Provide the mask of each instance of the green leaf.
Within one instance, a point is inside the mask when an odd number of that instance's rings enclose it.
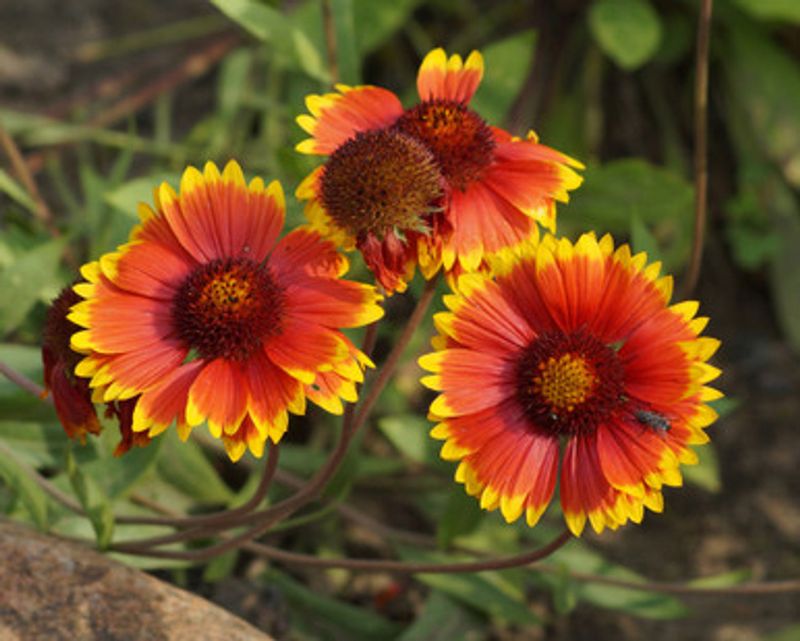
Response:
[[[367,641],[384,641],[394,638],[401,629],[399,625],[390,621],[366,608],[349,605],[317,591],[312,590],[285,574],[276,570],[269,570],[264,577],[267,583],[278,588],[286,599],[298,612],[302,618],[315,623],[314,628],[331,631],[331,629],[337,630],[340,634],[332,634],[324,638],[357,639]]]
[[[479,502],[473,497],[468,495],[461,484],[452,484],[449,493],[443,515],[437,523],[437,542],[440,547],[446,548],[458,537],[471,533],[480,523],[485,513],[480,508]]]
[[[632,158],[587,167],[583,186],[575,192],[559,220],[559,224],[569,231],[598,230],[622,235],[628,233],[633,220],[638,219],[637,225],[647,225],[649,233],[648,243],[654,240],[658,243],[660,256],[670,270],[680,266],[686,258],[690,249],[693,217],[693,187],[684,178],[667,169],[655,166],[643,160]]]
[[[419,574],[415,575],[418,580],[479,611],[484,613],[492,619],[520,625],[540,624],[540,619],[526,603],[524,591],[510,578],[515,575],[515,571],[487,571],[473,574]],[[403,559],[414,561],[451,562],[458,559],[451,556],[398,546],[398,552]]]
[[[381,418],[378,422],[378,427],[383,434],[402,455],[415,463],[426,464],[438,463],[440,459],[438,455],[439,444],[430,437],[428,433],[431,428],[431,423],[424,417],[414,414],[400,414]]]
[[[699,460],[697,464],[683,467],[681,469],[686,480],[710,492],[719,492],[721,488],[721,479],[717,454],[713,444],[708,443],[695,449]]]
[[[202,578],[204,582],[211,583],[220,581],[230,576],[235,569],[237,561],[239,557],[239,551],[235,549],[215,557],[207,563],[203,571]]]
[[[137,210],[139,203],[153,203],[153,190],[159,186],[163,181],[173,185],[179,185],[180,175],[172,172],[163,172],[133,179],[124,183],[118,187],[105,193],[104,200],[111,206],[134,219],[138,219]]]
[[[502,122],[523,85],[531,60],[531,54],[536,42],[536,33],[532,30],[526,30],[504,39],[493,42],[482,51],[486,73],[476,94],[470,105],[490,123],[498,123]]]
[[[281,443],[281,466],[292,472],[305,477],[310,477],[323,465],[329,453],[313,449],[307,446],[288,444]],[[359,454],[358,477],[362,478],[395,474],[406,469],[406,464],[402,461],[365,455]]]
[[[578,601],[577,588],[577,584],[572,578],[567,567],[563,565],[559,565],[559,573],[554,575],[556,579],[553,589],[553,599],[555,610],[559,615],[565,615],[570,613],[576,606]]]
[[[256,0],[211,0],[213,5],[261,41],[272,45],[275,52],[284,64],[300,69],[310,76],[323,82],[330,82],[329,74],[319,51],[312,40],[302,31],[293,25],[291,21],[279,11]]]
[[[681,602],[673,597],[640,589],[619,587],[588,582],[576,583],[575,592],[578,600],[588,602],[602,607],[621,610],[638,617],[654,619],[669,619],[678,618],[686,614],[686,609]],[[598,554],[590,550],[578,541],[574,541],[553,554],[547,561],[562,565],[571,572],[592,574],[632,581],[643,580],[635,573],[623,567],[611,563]],[[556,587],[562,579],[557,575],[548,575],[536,573],[537,580]]]
[[[648,256],[651,260],[660,260],[660,250],[657,241],[654,236],[638,215],[633,215],[630,221],[630,234],[631,244],[634,252],[646,252]]]
[[[59,288],[63,283],[58,274],[58,267],[65,243],[65,239],[55,239],[26,252],[13,263],[0,271],[0,325],[0,335],[7,334],[19,326],[35,303],[47,293]]]
[[[796,351],[800,352],[800,253],[797,249],[800,245],[800,209],[792,193],[777,181],[773,181],[774,185],[774,196],[770,202],[770,214],[774,230],[778,239],[778,246],[771,260],[769,272],[771,290],[778,320],[785,335]]]
[[[350,85],[357,85],[361,83],[361,68],[355,20],[355,10],[356,0],[331,0],[331,7],[334,24],[337,49],[337,60],[341,82]],[[371,2],[370,5],[383,4]]]
[[[633,70],[645,64],[658,50],[662,31],[659,16],[647,0],[595,0],[589,11],[589,24],[592,35],[600,48],[622,68],[628,70]]]
[[[0,169],[0,192],[4,192],[11,198],[31,212],[37,211],[37,206],[35,202],[25,190],[4,170]]]
[[[479,574],[420,574],[416,577],[423,583],[437,589],[485,614],[493,620],[520,625],[531,625],[540,623],[540,620],[527,605],[521,592],[515,590],[509,594],[510,586],[500,579],[501,587],[487,577],[487,573]]]
[[[742,584],[752,578],[752,570],[745,568],[741,569],[735,570],[716,575],[698,578],[689,583],[692,587],[705,588],[722,588]]]
[[[758,19],[800,23],[800,3],[796,0],[733,0],[740,8]]]
[[[34,471],[25,468],[24,464],[18,459],[15,453],[2,442],[0,442],[0,477],[18,497],[29,513],[34,523],[39,529],[44,530],[48,528],[48,510],[46,494],[33,479],[30,475]]]
[[[442,592],[437,590],[432,590],[426,601],[422,612],[412,625],[406,629],[396,641],[448,641],[469,639],[471,641],[479,641],[486,638],[485,625],[473,612],[465,608]]]
[[[221,479],[198,444],[191,439],[181,442],[174,430],[169,430],[161,437],[163,452],[157,460],[156,468],[160,477],[185,494],[204,504],[227,504],[233,499],[234,493]]]
[[[86,512],[95,532],[98,548],[102,550],[107,548],[113,538],[114,526],[114,515],[110,500],[100,483],[84,472],[76,460],[70,447],[66,451],[66,471],[75,494]]]
[[[68,440],[61,425],[57,422],[47,423],[43,422],[8,420],[0,420],[0,441],[4,442],[13,451],[19,460],[34,468],[49,467],[57,467],[63,462],[64,452],[68,444]]]
[[[141,478],[145,476],[154,466],[164,439],[155,439],[145,447],[134,447],[121,457],[106,456],[85,464],[82,467],[84,474],[91,476],[97,483],[101,484],[110,500],[115,500],[128,494]],[[113,428],[106,427],[106,432],[113,432]]]
[[[800,70],[795,59],[747,21],[731,21],[729,41],[729,54],[721,57],[725,65],[726,78],[734,99],[746,112],[743,124],[753,131],[752,140],[772,161],[780,166],[785,178],[795,187],[800,187],[800,126],[797,115],[800,111]],[[795,2],[796,6],[800,8],[800,2]]]
[[[0,343],[0,359],[15,371],[36,381],[42,379],[42,358],[40,348],[30,346],[8,343]],[[0,376],[0,397],[15,394],[19,391],[19,387],[3,376]]]
[[[422,0],[397,0],[378,2],[374,0],[353,0],[358,51],[362,57],[376,49],[380,46],[405,24],[417,6],[421,4]]]

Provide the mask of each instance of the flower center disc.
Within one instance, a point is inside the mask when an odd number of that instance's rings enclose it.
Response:
[[[399,132],[390,130],[379,130],[359,133],[341,146],[333,153],[326,164],[321,181],[321,200],[327,212],[336,223],[355,237],[371,233],[381,238],[393,228],[403,229],[425,229],[424,215],[430,213],[442,192],[442,177],[430,152],[419,142]]]
[[[492,162],[495,143],[491,130],[479,115],[460,102],[437,99],[424,102],[405,112],[395,124],[395,128],[421,141],[430,149],[437,161],[445,177],[451,185],[464,192],[472,181],[480,179],[484,169]]]
[[[275,281],[267,265],[258,263],[246,258],[217,259],[199,267],[184,280],[173,303],[173,317],[179,337],[203,359],[225,358],[231,360],[245,360],[269,337],[279,333],[284,304],[284,291]]]
[[[591,432],[623,403],[623,371],[615,351],[595,338],[583,332],[568,334],[549,332],[541,335],[523,352],[517,366],[517,397],[522,404],[530,421],[539,428],[554,434],[583,434]]]
[[[534,376],[533,381],[532,391],[540,396],[542,400],[551,404],[554,411],[562,411],[573,412],[576,406],[584,402],[593,390],[597,382],[597,377],[589,363],[581,355],[569,353],[557,358],[552,356],[537,365],[541,375]]]

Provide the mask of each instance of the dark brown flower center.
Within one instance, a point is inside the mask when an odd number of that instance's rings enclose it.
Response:
[[[465,191],[469,184],[482,176],[483,170],[492,162],[495,143],[491,130],[480,116],[462,103],[454,101],[437,99],[423,102],[412,109],[406,111],[395,124],[395,128],[423,142],[433,154],[444,176],[452,187]]]
[[[326,163],[321,182],[321,200],[327,212],[336,223],[356,238],[371,233],[381,238],[390,230],[424,229],[426,225],[423,216],[431,212],[442,192],[442,177],[430,152],[419,142],[399,132],[391,130],[376,130],[358,134],[338,148]]]
[[[267,264],[260,264],[246,258],[217,259],[199,267],[186,278],[179,289],[172,308],[173,317],[178,337],[201,358],[212,359],[221,357],[231,360],[246,360],[269,337],[280,333],[285,300],[283,288],[276,282]]]
[[[540,335],[521,355],[516,369],[517,397],[522,404],[530,421],[538,428],[556,435],[570,435],[590,433],[624,403],[623,370],[615,350],[583,331],[570,334],[550,332]]]

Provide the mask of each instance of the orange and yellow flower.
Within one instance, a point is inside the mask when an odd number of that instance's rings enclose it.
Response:
[[[416,81],[421,102],[405,110],[394,93],[376,86],[337,86],[338,93],[308,96],[306,103],[310,114],[298,116],[298,124],[312,136],[296,146],[300,152],[330,156],[324,165],[312,172],[297,189],[297,197],[308,201],[306,214],[312,225],[346,249],[359,249],[379,282],[388,292],[403,291],[417,264],[427,279],[443,267],[449,275],[478,269],[499,252],[525,242],[539,224],[554,231],[556,201],[565,201],[582,180],[570,167],[581,167],[580,163],[540,143],[532,132],[523,140],[488,124],[468,105],[483,76],[483,57],[474,50],[464,62],[459,55],[447,56],[443,49],[434,49],[424,59]]]
[[[221,174],[213,163],[207,163],[202,173],[191,166],[183,173],[178,194],[165,182],[155,192],[155,208],[140,204],[141,223],[132,232],[128,243],[81,268],[86,281],[73,288],[84,300],[74,305],[69,318],[83,330],[72,334],[71,347],[85,355],[75,368],[76,374],[89,379],[95,401],[114,402],[138,397],[132,416],[132,432],[155,436],[176,422],[179,435],[185,440],[196,425],[206,422],[213,437],[221,438],[232,460],[237,460],[247,450],[260,457],[267,439],[277,443],[287,429],[288,413],[304,413],[307,398],[332,411],[342,411],[341,399],[352,400],[368,360],[339,330],[364,325],[383,315],[374,287],[341,279],[349,266],[330,241],[304,226],[278,239],[284,223],[284,195],[277,181],[266,186],[259,177],[246,184],[240,165],[230,161]]]
[[[708,441],[704,430],[717,416],[707,403],[723,395],[706,384],[721,372],[707,362],[720,345],[718,340],[700,336],[709,319],[697,316],[698,303],[690,301],[670,305],[672,278],[659,275],[659,263],[647,264],[645,253],[632,255],[627,245],[614,249],[612,238],[585,234],[575,243],[549,235],[516,253],[508,252],[494,280],[480,273],[460,276],[457,292],[444,298],[449,311],[434,316],[440,334],[434,340],[435,351],[420,358],[420,364],[432,373],[422,382],[440,393],[429,408],[432,420],[438,421],[431,435],[445,441],[441,453],[443,459],[459,461],[455,478],[489,510],[499,509],[509,523],[525,515],[528,525],[535,525],[550,502],[558,480],[561,507],[570,531],[579,536],[588,520],[597,532],[642,519],[645,507],[657,512],[663,509],[662,487],[681,485],[680,465],[698,461],[690,446]]]

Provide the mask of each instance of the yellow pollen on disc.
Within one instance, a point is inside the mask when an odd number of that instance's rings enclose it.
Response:
[[[210,281],[204,288],[199,298],[200,304],[206,305],[210,304],[222,312],[235,312],[247,303],[251,290],[251,283],[245,278],[237,277],[237,270],[232,270],[224,273]]]
[[[579,405],[588,399],[598,382],[598,378],[593,368],[580,356],[568,353],[557,358],[553,357],[538,364],[539,373],[533,379],[533,391],[556,410],[571,412]]]

